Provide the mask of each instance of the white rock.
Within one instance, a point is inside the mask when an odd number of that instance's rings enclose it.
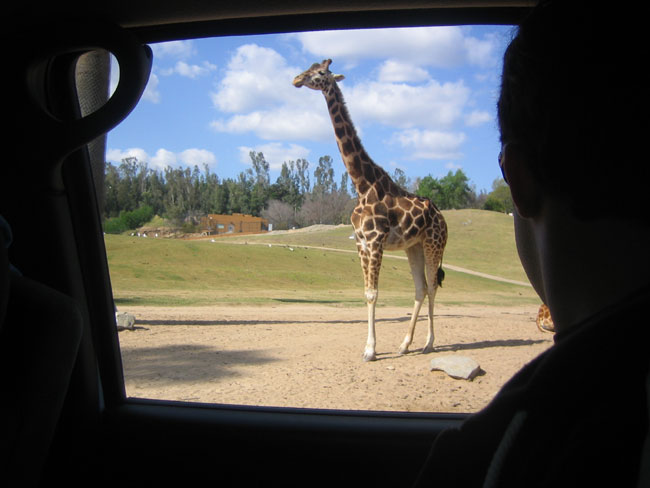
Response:
[[[135,315],[124,312],[116,312],[116,321],[118,330],[128,329],[133,330],[135,322]]]
[[[436,357],[430,361],[430,371],[438,370],[443,371],[453,378],[458,379],[472,380],[480,371],[480,365],[474,360],[466,356],[454,355]]]

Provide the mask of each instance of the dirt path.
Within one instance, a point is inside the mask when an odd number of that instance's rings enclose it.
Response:
[[[381,307],[377,310],[378,361],[364,364],[361,357],[367,334],[365,307],[340,308],[316,305],[293,305],[289,306],[229,307],[132,307],[119,310],[136,314],[136,331],[120,331],[120,337],[128,396],[216,403],[366,410],[469,412],[482,408],[517,370],[552,344],[552,335],[539,332],[535,325],[536,306],[502,308],[437,306],[435,352],[426,356],[415,352],[400,357],[396,351],[406,331],[409,318],[405,308]],[[480,363],[483,373],[470,382],[452,379],[442,372],[429,372],[429,362],[435,355],[457,354],[471,357]],[[412,350],[417,351],[425,342],[426,319],[420,319]]]

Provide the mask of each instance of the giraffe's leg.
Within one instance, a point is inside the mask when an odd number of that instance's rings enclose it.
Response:
[[[424,248],[427,285],[428,303],[429,307],[428,314],[428,330],[426,343],[421,353],[429,353],[433,351],[434,333],[434,303],[438,285],[438,274],[442,260],[442,256],[441,252],[436,250],[433,246],[429,246],[425,243]]]
[[[418,317],[425,295],[426,284],[425,275],[425,265],[423,249],[421,244],[418,244],[406,249],[406,252],[411,270],[415,286],[415,298],[413,311],[407,333],[399,349],[399,354],[406,354],[410,345],[413,340],[414,332]]]
[[[373,302],[367,301],[368,313],[368,336],[366,345],[364,350],[363,357],[364,361],[374,361],[376,358],[376,342],[375,319],[375,312],[376,298]]]
[[[378,280],[382,257],[382,250],[381,246],[371,246],[363,241],[359,248],[359,254],[364,275],[365,289],[365,295],[368,311],[368,337],[363,356],[364,361],[374,361],[376,356],[375,308],[378,295]]]

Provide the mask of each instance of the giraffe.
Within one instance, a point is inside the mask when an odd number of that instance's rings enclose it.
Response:
[[[329,59],[316,63],[295,78],[292,84],[298,88],[304,86],[322,92],[325,98],[342,159],[358,194],[358,203],[351,215],[357,249],[364,277],[365,291],[368,313],[368,336],[363,355],[365,361],[376,360],[375,308],[378,296],[378,280],[384,250],[405,250],[415,285],[415,301],[408,331],[399,349],[399,354],[406,354],[412,342],[417,319],[424,300],[428,295],[428,333],[423,353],[432,352],[434,339],[433,314],[436,291],[443,279],[442,259],[447,237],[447,225],[439,209],[428,199],[411,194],[394,183],[384,169],[373,162],[364,149],[352,123],[340,89],[337,82],[343,79],[343,75],[335,75],[328,69],[333,60]]]
[[[538,314],[536,320],[536,324],[539,330],[543,332],[555,332],[554,324],[548,306],[543,303],[539,306]]]

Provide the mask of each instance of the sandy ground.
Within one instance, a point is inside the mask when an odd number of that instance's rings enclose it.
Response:
[[[437,306],[435,324],[435,352],[426,355],[419,352],[425,341],[426,319],[420,318],[411,353],[401,356],[396,353],[408,326],[408,311],[402,308],[382,307],[377,308],[377,362],[366,363],[361,360],[367,332],[365,306],[342,308],[314,305],[245,307],[134,307],[119,309],[136,315],[136,329],[119,332],[128,396],[133,397],[216,403],[359,410],[379,410],[436,412],[473,412],[485,406],[500,388],[518,369],[552,345],[552,335],[540,332],[535,325],[537,306],[505,308]],[[468,355],[480,364],[482,371],[473,381],[453,379],[443,372],[429,370],[429,362],[435,355]]]

